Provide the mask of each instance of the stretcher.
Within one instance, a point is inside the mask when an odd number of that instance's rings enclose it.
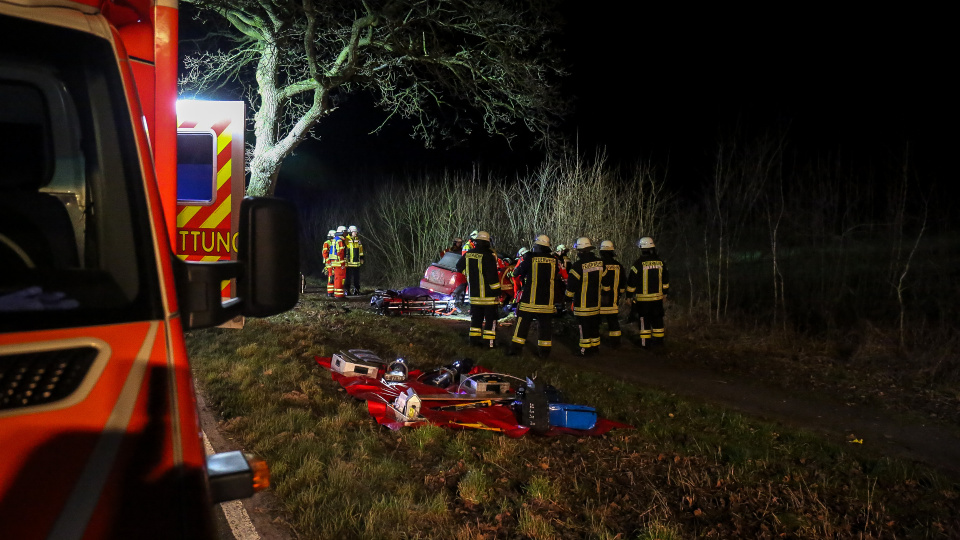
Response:
[[[371,306],[379,315],[422,315],[441,316],[459,314],[460,310],[456,305],[454,297],[419,287],[409,287],[399,291],[378,289],[373,294],[370,301]]]

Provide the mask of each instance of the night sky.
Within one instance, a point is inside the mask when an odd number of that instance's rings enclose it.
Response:
[[[708,173],[721,135],[739,125],[746,136],[785,129],[792,147],[808,156],[840,151],[845,157],[862,158],[884,154],[900,155],[909,140],[913,162],[930,178],[951,179],[948,160],[955,154],[957,110],[953,77],[957,62],[947,14],[912,8],[895,12],[841,12],[777,6],[778,11],[695,11],[661,7],[607,8],[566,1],[564,7],[565,28],[559,40],[572,73],[563,88],[576,107],[562,129],[578,141],[581,152],[591,156],[597,147],[605,147],[614,163],[631,164],[643,159],[668,168],[673,181],[685,184]],[[367,135],[384,117],[364,96],[354,96],[317,128],[323,142],[307,142],[284,165],[280,182],[311,183],[324,187],[344,176],[367,173],[399,173],[425,168],[469,168],[471,164],[510,172],[536,166],[542,155],[520,136],[511,149],[502,140],[477,137],[466,146],[425,150],[401,121],[393,121],[379,134]]]

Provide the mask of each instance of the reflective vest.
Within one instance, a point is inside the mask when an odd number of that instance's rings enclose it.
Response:
[[[331,242],[326,252],[327,256],[328,266],[337,267],[342,267],[345,265],[346,251],[344,242],[341,237],[337,236]]]
[[[359,237],[354,237],[350,235],[347,236],[345,244],[346,248],[346,259],[348,267],[358,267],[362,265],[364,256],[363,247]]]
[[[334,238],[329,238],[323,243],[322,252],[323,260],[325,269],[329,267],[329,253],[331,245],[334,243]]]

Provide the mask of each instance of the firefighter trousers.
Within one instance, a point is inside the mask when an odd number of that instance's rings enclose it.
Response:
[[[346,293],[355,293],[359,294],[360,286],[360,267],[354,267],[348,266],[346,269],[346,274],[344,288]]]
[[[576,317],[579,328],[579,345],[581,354],[585,354],[597,350],[600,344],[600,314],[581,316]]]
[[[638,318],[638,327],[642,346],[659,345],[663,343],[665,335],[664,312],[663,300],[656,300],[654,301],[637,301],[633,303],[633,317]]]
[[[498,315],[498,305],[479,305],[471,304],[471,323],[469,333],[470,345],[482,346],[488,339],[491,345],[495,339],[495,330],[494,325]]]
[[[539,313],[522,310],[518,310],[517,314],[518,318],[516,324],[515,331],[511,341],[511,348],[515,350],[522,349],[526,342],[532,320],[536,319],[538,323],[538,341],[537,343],[540,354],[544,355],[548,354],[552,346],[552,324],[554,313]]]
[[[609,314],[601,314],[600,319],[601,323],[605,321],[607,324],[607,335],[609,338],[609,343],[614,346],[616,346],[620,344],[622,333],[619,317],[619,313],[611,313]]]
[[[344,286],[344,281],[346,273],[345,267],[341,266],[334,266],[331,268],[333,276],[333,293],[334,297],[341,298],[345,297]]]

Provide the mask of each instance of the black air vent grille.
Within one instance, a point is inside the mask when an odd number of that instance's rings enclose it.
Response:
[[[50,403],[66,398],[78,388],[99,352],[97,348],[89,347],[76,348],[0,356],[0,410],[4,410]]]

